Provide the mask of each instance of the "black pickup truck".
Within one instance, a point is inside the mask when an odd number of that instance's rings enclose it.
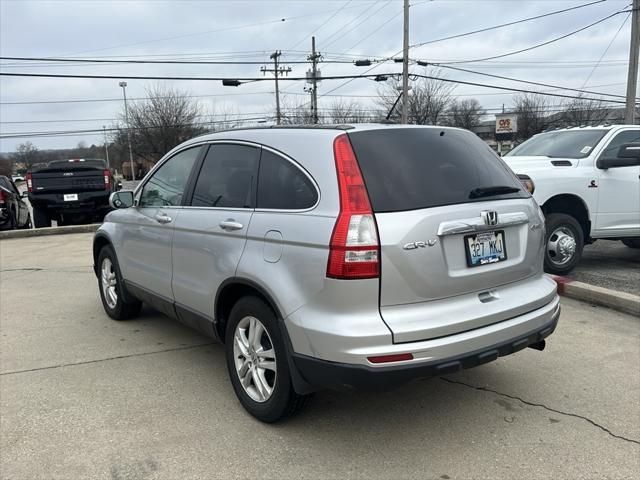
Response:
[[[111,193],[117,189],[110,172],[105,161],[92,159],[73,159],[49,162],[46,167],[27,173],[26,180],[28,191],[28,198],[33,210],[33,223],[36,228],[51,226],[51,220],[56,220],[59,225],[85,223],[102,220],[104,216],[110,209],[108,200]]]

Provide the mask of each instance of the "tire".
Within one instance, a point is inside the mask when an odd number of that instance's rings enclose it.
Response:
[[[252,296],[242,298],[235,304],[230,313],[225,336],[227,366],[231,383],[240,402],[249,413],[262,422],[272,423],[293,415],[301,410],[309,401],[311,395],[299,395],[294,391],[290,375],[286,350],[275,313],[262,299]],[[257,341],[250,342],[252,330],[261,326],[264,330]],[[240,373],[244,369],[247,387],[243,386]],[[258,388],[255,380],[256,376],[262,388]],[[261,355],[262,352],[272,352],[273,355]],[[260,369],[261,364],[266,366]]]
[[[101,300],[105,311],[113,320],[127,320],[138,316],[141,310],[142,302],[135,300],[126,302],[124,299],[125,295],[124,288],[121,275],[115,254],[111,246],[107,245],[102,248],[98,256],[98,284]]]
[[[544,268],[547,273],[562,275],[569,273],[579,262],[581,257],[584,245],[584,236],[582,227],[576,219],[569,215],[561,213],[552,213],[546,216],[546,227]]]
[[[630,248],[639,249],[640,249],[640,237],[629,237],[631,238],[627,238],[621,239],[621,240],[623,244]]]
[[[28,215],[27,220],[22,228],[25,229],[30,229],[32,228],[32,224],[31,215],[29,212]]]
[[[37,208],[33,208],[33,223],[35,228],[42,228],[51,226],[51,220],[45,211]]]
[[[9,215],[9,228],[10,230],[14,230],[18,229],[18,223],[16,214],[15,210],[11,209]]]

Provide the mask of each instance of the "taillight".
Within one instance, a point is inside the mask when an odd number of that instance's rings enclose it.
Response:
[[[110,171],[107,169],[105,169],[103,173],[104,175],[104,185],[105,189],[109,189],[110,185]]]
[[[334,140],[334,154],[339,187],[340,203],[340,211],[330,241],[330,248],[327,269],[327,277],[342,279],[354,279],[375,278],[379,277],[379,263],[380,249],[375,220],[361,173],[347,134],[342,134]]]
[[[5,203],[6,201],[6,196],[3,190],[1,188],[0,191],[0,203]]]
[[[28,172],[26,175],[25,179],[27,184],[27,188],[28,192],[33,192],[33,187],[32,176],[31,172]]]

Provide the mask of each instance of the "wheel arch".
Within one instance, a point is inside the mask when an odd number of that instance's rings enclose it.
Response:
[[[99,275],[98,270],[99,268],[97,264],[98,262],[98,257],[103,247],[108,245],[113,246],[112,242],[106,234],[99,232],[94,236],[93,245],[92,249],[93,253],[94,269],[94,273],[98,276]]]
[[[245,296],[252,295],[256,296],[266,302],[274,312],[278,320],[283,318],[279,309],[276,303],[266,289],[256,282],[252,280],[241,277],[231,277],[222,282],[216,293],[214,307],[214,316],[215,320],[214,324],[215,332],[219,339],[224,343],[226,324],[231,310],[237,301]]]
[[[241,277],[231,277],[221,284],[216,294],[214,307],[215,317],[214,324],[215,334],[224,345],[226,324],[229,315],[234,304],[241,298],[247,295],[254,295],[264,300],[274,312],[284,341],[291,378],[294,389],[297,393],[302,395],[314,392],[317,388],[309,384],[299,371],[293,360],[293,347],[281,312],[272,296],[265,288],[255,281]]]
[[[559,194],[547,199],[541,207],[545,215],[553,213],[563,213],[574,217],[582,227],[585,244],[589,241],[590,237],[591,225],[590,212],[584,200],[580,197],[574,194]]]

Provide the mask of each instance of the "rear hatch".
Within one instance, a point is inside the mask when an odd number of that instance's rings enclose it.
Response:
[[[496,287],[517,282],[540,272],[543,229],[536,205],[515,176],[485,143],[472,133],[458,129],[430,128],[390,128],[350,132],[349,136],[365,182],[377,223],[381,248],[380,307],[384,321],[394,334],[394,341],[414,341],[448,335],[494,323],[522,313],[523,308],[538,307],[540,295],[534,291],[531,303],[524,297],[516,308],[509,302],[492,302]]]
[[[43,193],[47,193],[72,194],[90,191],[103,190],[109,185],[105,180],[105,171],[106,167],[104,161],[100,160],[71,160],[69,161],[51,162],[48,166],[32,173],[32,190],[34,194]]]

